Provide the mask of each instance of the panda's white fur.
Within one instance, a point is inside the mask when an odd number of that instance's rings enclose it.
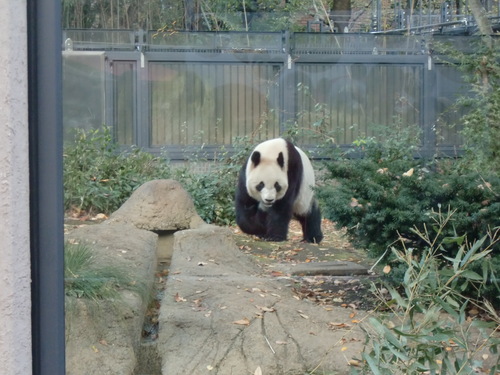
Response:
[[[282,138],[277,138],[265,141],[256,146],[253,152],[258,152],[261,154],[260,163],[255,167],[250,158],[247,162],[246,169],[246,185],[249,195],[260,203],[261,210],[272,205],[275,201],[283,198],[287,191],[288,187],[288,172],[289,158],[286,141]],[[304,215],[309,212],[313,198],[313,191],[311,187],[315,185],[315,179],[313,167],[307,155],[299,148],[295,146],[300,155],[303,167],[303,176],[298,196],[295,200],[293,207],[294,213]],[[280,152],[284,155],[284,167],[280,168],[276,161]],[[256,188],[260,181],[264,182],[264,188],[259,192]],[[281,191],[276,191],[275,181],[281,186]]]
[[[236,209],[237,223],[244,232],[258,235],[266,239],[275,240],[285,240],[288,227],[288,223],[293,216],[301,222],[305,240],[318,243],[322,240],[321,225],[321,215],[317,204],[314,198],[314,193],[312,188],[315,184],[315,180],[313,167],[308,157],[302,150],[281,138],[276,138],[261,143],[255,147],[246,164],[241,171],[236,196]]]

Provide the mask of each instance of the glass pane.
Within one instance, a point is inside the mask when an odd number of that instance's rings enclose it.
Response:
[[[301,201],[273,211],[269,201],[250,200],[243,208],[257,212],[249,222],[260,230],[247,237],[235,224],[235,197],[238,185],[246,190],[247,175],[238,180],[252,148],[259,142],[283,136],[294,140],[307,154],[296,167],[282,155],[295,149],[286,147],[276,159],[278,166],[256,183],[256,191],[283,191],[296,173],[307,185],[316,171],[316,186],[337,186],[339,179],[320,180],[327,172],[319,163],[337,151],[350,159],[375,154],[375,178],[366,179],[367,190],[379,180],[395,178],[394,188],[374,190],[373,201],[397,194],[401,182],[414,181],[416,186],[433,172],[428,164],[417,171],[403,164],[419,157],[431,158],[462,147],[460,120],[464,112],[455,106],[460,95],[470,93],[459,70],[449,64],[443,45],[465,52],[472,51],[471,16],[465,1],[336,1],[102,0],[63,0],[64,36],[64,130],[85,130],[65,159],[71,171],[65,179],[68,238],[75,244],[89,240],[87,249],[99,272],[73,288],[84,272],[70,272],[67,276],[67,305],[68,373],[102,372],[134,375],[348,373],[363,349],[364,338],[357,319],[372,307],[365,298],[352,296],[364,288],[353,274],[359,271],[365,278],[372,263],[365,252],[351,245],[331,221],[323,220],[312,199],[305,210]],[[402,173],[378,167],[384,158],[373,140],[386,142],[402,153],[390,151],[405,168]],[[305,219],[314,212],[330,242],[304,243],[302,234],[316,224]],[[263,229],[284,224],[288,241],[260,241]],[[495,1],[481,1],[498,31],[500,10]],[[354,194],[344,206],[347,217],[350,209],[369,210],[372,204],[359,202]],[[89,296],[86,287],[108,280],[112,295],[101,291]],[[396,217],[373,223],[375,229],[398,225]],[[269,175],[280,175],[286,170],[286,179],[264,187]],[[119,280],[107,274],[109,265],[121,267]],[[311,268],[326,264],[332,267],[319,277]],[[326,273],[338,266],[339,261],[348,276]],[[311,174],[301,172],[308,166],[307,155],[315,157]],[[400,142],[408,133],[413,143],[407,147]],[[299,222],[289,223],[292,212]]]
[[[70,139],[73,135],[70,130],[77,128],[89,129],[101,127],[105,122],[106,111],[105,88],[106,67],[105,62],[105,52],[92,52],[70,51],[63,53],[63,120],[66,139]]]

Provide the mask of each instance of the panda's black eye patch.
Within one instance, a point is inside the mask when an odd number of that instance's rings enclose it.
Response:
[[[260,192],[264,187],[265,185],[262,181],[256,186],[256,190]]]
[[[274,185],[276,191],[279,192],[283,189],[282,188],[281,186],[277,181]]]

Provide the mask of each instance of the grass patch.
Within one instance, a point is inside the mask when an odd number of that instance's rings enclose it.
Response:
[[[126,270],[114,265],[107,265],[97,260],[94,252],[87,244],[74,244],[66,242],[65,247],[64,274],[65,296],[97,302],[106,299],[120,299],[120,291],[129,290],[136,292],[142,295],[145,288],[144,284],[132,278]]]

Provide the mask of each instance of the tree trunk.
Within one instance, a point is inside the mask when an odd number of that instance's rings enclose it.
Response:
[[[351,16],[351,0],[333,0],[331,14],[331,18],[334,23],[334,27],[337,28],[339,33],[343,33],[349,25],[349,21]]]
[[[195,31],[198,29],[196,19],[196,15],[197,5],[196,0],[184,0],[185,14],[184,19],[185,17],[185,30],[191,31]]]
[[[492,26],[490,21],[487,17],[486,12],[480,1],[481,0],[469,0],[469,6],[478,26],[480,34],[485,36],[489,36],[493,34]]]

